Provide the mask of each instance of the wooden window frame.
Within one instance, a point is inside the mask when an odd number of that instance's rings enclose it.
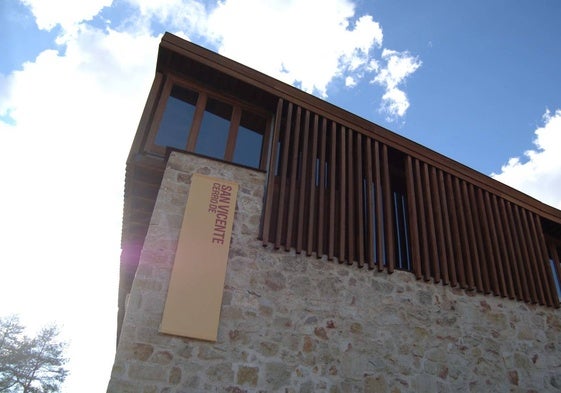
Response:
[[[195,154],[196,143],[200,133],[203,117],[206,110],[206,104],[209,98],[218,100],[232,106],[233,110],[231,115],[228,135],[224,155],[221,159],[213,157],[205,157],[239,166],[265,171],[267,166],[267,160],[269,149],[270,137],[274,114],[253,105],[229,97],[194,82],[185,80],[176,76],[168,75],[163,82],[163,87],[157,100],[156,107],[149,129],[144,151],[164,157],[168,155],[170,149],[184,151]],[[174,86],[188,89],[198,94],[195,110],[187,143],[184,149],[179,149],[156,145],[156,139],[166,106],[172,90]],[[261,148],[258,168],[251,166],[233,162],[234,155],[241,118],[243,111],[254,113],[264,118],[266,121]]]

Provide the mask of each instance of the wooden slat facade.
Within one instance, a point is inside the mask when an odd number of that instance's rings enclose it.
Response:
[[[275,123],[262,233],[262,244],[322,257],[390,273],[395,269],[412,271],[417,278],[497,296],[555,307],[560,307],[556,284],[560,276],[558,248],[545,235],[538,215],[482,188],[382,142],[299,105],[279,100]]]

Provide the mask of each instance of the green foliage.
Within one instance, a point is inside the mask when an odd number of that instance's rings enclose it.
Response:
[[[36,336],[30,337],[24,334],[24,328],[17,316],[11,316],[4,318],[0,318],[0,392],[13,393],[45,393],[58,392],[61,384],[65,379],[68,373],[64,366],[68,362],[64,355],[65,343],[60,342],[57,338],[59,333],[58,328],[54,325],[43,327]]]

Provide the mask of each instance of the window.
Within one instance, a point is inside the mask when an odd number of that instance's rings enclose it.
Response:
[[[559,299],[561,299],[561,284],[559,280],[559,274],[556,268],[556,264],[554,260],[553,259],[549,259],[551,269],[553,278],[557,293]]]
[[[162,96],[167,98],[162,101],[156,112],[150,133],[151,146],[150,150],[161,155],[165,154],[166,150],[170,148],[193,152],[201,155],[250,167],[264,169],[265,165],[265,151],[264,146],[270,125],[270,115],[256,108],[250,108],[242,104],[198,88],[194,89],[181,85],[176,82],[168,81],[163,90]]]
[[[185,148],[193,120],[198,94],[187,89],[182,88],[178,86],[174,86],[168,99],[155,142],[157,145],[173,147],[180,149]]]
[[[207,102],[195,148],[195,152],[207,156],[219,159],[223,159],[225,156],[230,126],[230,121],[233,110],[232,106],[212,98],[208,98]]]
[[[233,158],[233,162],[252,167],[259,167],[263,146],[263,141],[267,126],[266,118],[251,113],[244,110],[242,111]]]

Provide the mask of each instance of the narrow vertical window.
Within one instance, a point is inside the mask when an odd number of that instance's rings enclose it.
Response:
[[[164,111],[158,132],[155,139],[155,143],[160,146],[169,147],[173,147],[179,149],[186,149],[187,141],[190,132],[198,96],[196,92],[177,86],[173,86],[171,93],[167,100],[166,106]]]
[[[555,284],[556,289],[558,298],[561,299],[561,284],[558,277],[557,270],[555,265],[555,261],[552,259],[550,259],[549,262],[550,262],[550,266]]]

